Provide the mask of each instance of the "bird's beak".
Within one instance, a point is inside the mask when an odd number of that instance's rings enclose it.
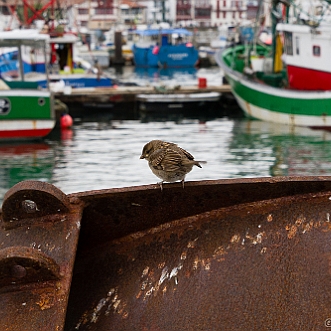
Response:
[[[141,154],[140,159],[144,159],[144,156],[142,155]]]

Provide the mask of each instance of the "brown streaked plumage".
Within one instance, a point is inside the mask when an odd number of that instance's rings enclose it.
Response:
[[[152,140],[144,146],[141,154],[140,159],[147,159],[150,168],[154,174],[162,180],[160,183],[161,190],[163,189],[162,182],[174,182],[180,180],[184,189],[184,182],[186,174],[190,172],[194,165],[201,168],[201,163],[207,163],[204,161],[196,161],[190,153],[178,146],[177,144],[160,140]]]

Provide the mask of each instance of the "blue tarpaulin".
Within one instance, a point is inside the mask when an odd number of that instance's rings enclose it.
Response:
[[[177,28],[179,29],[154,29],[138,30],[134,30],[133,33],[143,36],[149,36],[163,34],[176,34],[180,35],[191,36],[192,34],[193,33],[185,29]]]

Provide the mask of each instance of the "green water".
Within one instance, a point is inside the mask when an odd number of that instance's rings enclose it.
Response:
[[[18,144],[0,144],[0,203],[8,189],[20,181],[33,179],[52,183],[66,193],[108,188],[156,183],[158,179],[151,173],[146,161],[139,158],[143,145],[154,138],[175,142],[193,154],[197,160],[204,160],[208,162],[202,169],[196,168],[187,176],[187,180],[198,180],[249,177],[284,176],[310,176],[331,175],[331,133],[325,131],[306,128],[295,128],[258,121],[250,121],[246,119],[233,119],[226,117],[205,122],[185,119],[177,121],[142,122],[138,120],[91,122],[76,122],[72,130],[64,132],[55,132],[42,142]]]

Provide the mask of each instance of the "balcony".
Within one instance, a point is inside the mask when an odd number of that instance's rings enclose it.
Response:
[[[212,6],[210,5],[197,5],[193,8],[195,8],[195,10],[200,10],[198,9],[206,10],[210,10],[210,11],[212,10]]]
[[[178,14],[176,15],[176,19],[177,21],[184,20],[182,21],[187,20],[192,20],[192,16],[190,15],[183,15]]]
[[[95,8],[94,11],[94,15],[113,15],[114,11],[114,9],[112,8],[102,8],[98,7],[100,8]]]
[[[88,22],[88,28],[92,30],[98,29],[101,30],[109,30],[116,21],[117,18],[114,17],[110,18],[110,17],[106,20],[107,19],[99,20],[95,20],[94,18]]]
[[[89,19],[89,15],[88,14],[86,15],[77,15],[77,21],[88,21]]]
[[[179,4],[177,3],[176,9],[178,10],[176,11],[181,10],[190,10],[192,6],[190,5],[192,4]]]

